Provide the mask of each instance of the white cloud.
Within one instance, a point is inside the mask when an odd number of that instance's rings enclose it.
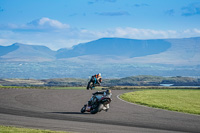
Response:
[[[183,31],[184,34],[194,36],[197,34],[199,34],[200,37],[200,29],[195,29],[197,28],[193,29],[188,29]]]
[[[0,44],[3,44],[7,42],[7,40],[5,39],[0,39]]]
[[[35,20],[34,20],[26,25],[28,28],[31,27],[42,29],[49,29],[53,28],[58,29],[64,29],[69,28],[71,27],[67,24],[64,24],[56,20],[51,19],[44,17],[43,18]]]
[[[177,32],[178,31],[169,30],[163,31],[165,30],[161,30],[145,29],[140,29],[128,27],[126,28],[116,28],[116,29],[112,31],[112,36],[121,37],[129,38],[138,39],[151,39],[166,38],[170,38],[176,36]]]
[[[191,37],[200,36],[200,29],[190,29],[182,31],[170,30],[162,30],[144,29],[140,29],[129,27],[123,28],[119,27],[114,29],[105,31],[101,34],[97,32],[97,36],[102,35],[102,37],[119,37],[123,38],[140,39],[157,39],[174,38],[180,38]]]
[[[67,29],[71,27],[67,24],[64,24],[56,20],[51,19],[44,17],[43,18],[37,19],[30,22],[26,24],[19,25],[8,23],[9,24],[0,25],[0,29],[3,30],[28,30],[26,31],[31,30],[29,31],[38,30],[56,30]]]
[[[9,24],[5,26],[6,25],[0,25],[0,45],[10,45],[16,42],[27,44],[42,45],[46,46],[52,49],[56,50],[60,48],[69,48],[80,43],[88,42],[94,40],[105,37],[115,37],[135,39],[151,39],[172,38],[178,38],[191,37],[200,36],[200,29],[187,29],[183,31],[169,30],[163,30],[145,29],[141,29],[129,27],[123,28],[120,27],[112,29],[107,29],[100,31],[95,31],[91,30],[74,28],[70,27],[70,25],[61,23],[59,21],[47,18],[40,18],[42,19],[35,20],[27,24],[23,25]]]

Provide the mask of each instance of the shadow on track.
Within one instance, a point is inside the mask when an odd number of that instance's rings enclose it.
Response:
[[[80,114],[85,115],[88,114],[87,115],[91,113],[86,113],[76,112],[49,112],[51,113],[64,114]]]

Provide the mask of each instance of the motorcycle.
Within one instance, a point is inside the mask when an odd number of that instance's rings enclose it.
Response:
[[[88,83],[87,88],[87,90],[91,89],[91,90],[95,88],[96,86],[100,86],[100,85],[97,81],[97,79],[93,78],[92,77]],[[99,81],[101,84],[102,79],[100,77]]]
[[[91,114],[95,114],[102,111],[102,110],[107,112],[109,108],[109,104],[111,103],[112,99],[111,100],[111,95],[109,96],[101,96],[97,95],[99,96],[93,96],[93,100],[92,101],[91,106],[88,106],[88,104],[86,104],[82,107],[81,112],[82,113],[86,112],[90,112]],[[99,98],[100,97],[102,98]]]

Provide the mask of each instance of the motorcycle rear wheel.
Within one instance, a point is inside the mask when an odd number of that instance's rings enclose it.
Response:
[[[101,111],[103,107],[103,104],[99,104],[98,106],[90,111],[91,114],[95,114]]]

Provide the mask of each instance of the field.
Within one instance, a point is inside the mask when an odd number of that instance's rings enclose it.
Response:
[[[62,60],[45,62],[28,62],[8,61],[10,62],[2,61],[0,59],[0,69],[1,73],[0,74],[0,78],[5,79],[9,78],[32,79],[41,79],[64,78],[68,77],[73,78],[87,78],[92,75],[96,73],[101,72],[103,78],[120,78],[138,75],[146,75],[169,76],[199,76],[200,70],[200,66],[181,66],[154,64],[126,64],[122,63],[122,64],[118,63],[98,64],[100,63],[95,64],[87,63],[74,63],[76,62]]]
[[[35,129],[21,128],[6,126],[1,126],[0,124],[0,132],[3,133],[71,133],[69,132],[57,131],[43,130]]]
[[[65,90],[69,89],[67,90],[71,89],[75,89],[86,90],[86,87],[48,87],[42,86],[44,87],[40,86],[32,86],[28,87],[20,86],[0,86],[0,89],[67,89]],[[102,87],[96,86],[98,87],[95,87],[95,90],[101,90],[102,88]],[[103,87],[104,88],[108,88],[107,87]]]
[[[119,97],[126,101],[138,104],[145,105],[151,107],[164,109],[168,110],[181,112],[200,115],[200,90],[193,90],[189,89],[179,90],[175,89],[175,90],[170,89],[167,89],[163,90],[147,90],[132,92],[123,94]]]

